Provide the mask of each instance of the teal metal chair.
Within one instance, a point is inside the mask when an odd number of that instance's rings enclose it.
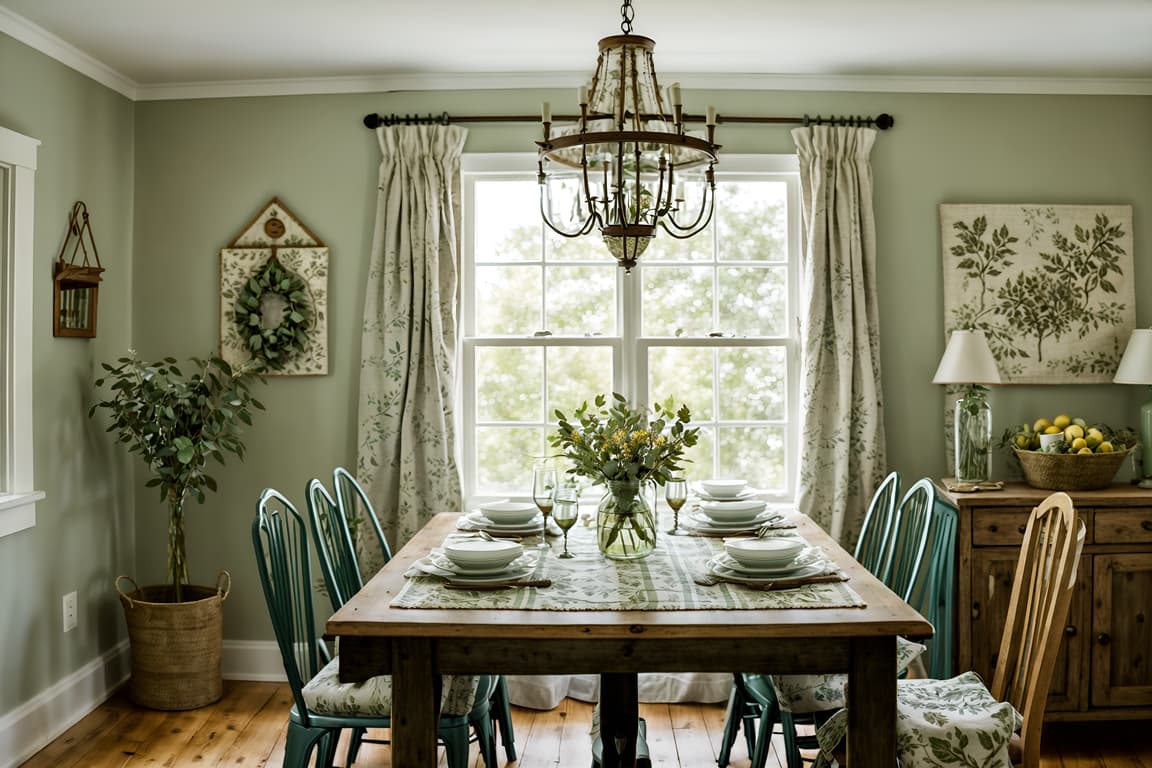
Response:
[[[364,580],[356,545],[357,536],[364,536],[365,527],[375,537],[383,565],[391,560],[391,550],[374,509],[365,491],[356,478],[343,467],[336,467],[333,472],[332,495],[317,478],[308,482],[306,494],[317,552],[333,611],[338,610],[348,599],[362,588]],[[509,762],[515,761],[517,757],[509,696],[505,676],[496,677],[496,689],[491,702],[492,719]]]
[[[312,602],[312,576],[306,522],[288,499],[273,489],[265,489],[260,495],[251,531],[258,572],[294,702],[290,713],[284,761],[285,768],[305,768],[317,750],[317,765],[332,766],[341,729],[390,728],[391,680],[387,675],[352,685],[338,682],[338,659],[330,658],[326,646],[317,634]],[[488,705],[496,682],[491,676],[451,678],[445,712],[465,709],[467,714],[441,714],[437,735],[445,746],[448,768],[468,768],[469,729],[474,730],[487,766],[495,768],[495,750]]]
[[[361,527],[365,522],[376,539],[382,558],[381,566],[392,559],[392,551],[380,525],[380,521],[362,486],[351,473],[339,465],[332,472],[332,484],[342,520],[361,520]],[[497,690],[492,696],[492,719],[509,762],[516,762],[516,734],[511,726],[511,703],[508,699],[508,681],[501,674],[497,679]],[[353,536],[350,531],[341,540],[342,551],[333,563],[333,568],[342,571],[341,604],[363,586],[363,572],[360,567]]]
[[[886,565],[890,551],[889,539],[900,496],[900,477],[897,471],[891,471],[877,488],[869,505],[854,552],[854,558],[872,574],[879,576]]]
[[[952,567],[942,559],[933,558],[933,567],[925,579],[921,580],[921,572],[929,542],[942,554],[955,551],[955,513],[948,519],[946,502],[939,498],[935,485],[927,478],[918,481],[903,496],[899,496],[900,475],[892,471],[877,489],[869,506],[855,552],[856,559],[895,592],[910,603],[915,592],[927,602],[951,602]],[[766,762],[771,731],[777,719],[781,722],[788,768],[800,768],[803,763],[799,750],[818,748],[813,737],[799,737],[796,726],[806,724],[817,726],[839,707],[831,703],[828,709],[812,712],[792,711],[789,704],[781,705],[778,693],[769,682],[769,676],[744,673],[732,689],[718,764],[725,767],[740,727],[744,729],[753,768],[761,768]],[[835,687],[827,676],[816,676],[825,687]],[[941,595],[935,590],[944,590],[948,595]]]
[[[936,493],[932,536],[922,588],[915,596],[911,604],[931,623],[935,631],[933,637],[926,641],[927,673],[930,678],[939,680],[951,678],[954,673],[954,644],[956,613],[955,596],[958,508]]]
[[[366,524],[377,543],[382,562],[375,564],[381,566],[391,560],[391,550],[374,509],[364,489],[352,474],[342,467],[336,467],[333,472],[333,494],[345,520],[349,521],[349,527],[359,533]],[[362,579],[362,572],[354,569],[349,575],[355,574],[358,584]]]

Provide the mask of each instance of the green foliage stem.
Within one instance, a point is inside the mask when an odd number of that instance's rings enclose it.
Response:
[[[107,411],[112,419],[107,431],[116,435],[118,441],[127,445],[128,451],[139,455],[152,475],[145,486],[159,488],[160,497],[169,509],[167,580],[175,589],[176,601],[182,600],[183,586],[188,583],[184,533],[184,505],[190,497],[203,504],[206,491],[216,491],[218,482],[206,471],[209,457],[223,465],[227,452],[243,459],[244,451],[240,424],[251,425],[251,410],[265,408],[250,392],[250,383],[262,366],[255,360],[235,369],[221,358],[191,359],[197,371],[186,377],[171,357],[155,363],[145,363],[130,349],[128,356],[117,359],[117,365],[101,364],[105,374],[95,381],[97,388],[108,386],[112,396],[93,405],[88,413],[91,418],[99,408]]]

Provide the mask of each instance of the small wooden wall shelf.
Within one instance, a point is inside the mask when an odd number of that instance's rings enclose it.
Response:
[[[70,215],[67,232],[54,272],[53,311],[53,336],[91,338],[96,336],[96,328],[99,284],[104,270],[100,263],[85,203],[77,200]]]

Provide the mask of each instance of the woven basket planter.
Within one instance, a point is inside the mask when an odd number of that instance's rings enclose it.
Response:
[[[1110,486],[1119,469],[1136,447],[1127,450],[1109,453],[1079,454],[1065,454],[1013,449],[1020,461],[1026,482],[1032,487],[1047,490],[1073,491],[1101,489]]]
[[[223,690],[221,668],[223,603],[230,589],[230,575],[221,571],[216,587],[184,585],[184,602],[173,602],[174,589],[170,585],[139,587],[128,576],[117,577],[116,586],[125,615],[131,647],[132,667],[128,695],[139,705],[160,710],[187,710],[204,706],[220,700]],[[120,587],[121,580],[132,583],[133,591],[125,592]]]

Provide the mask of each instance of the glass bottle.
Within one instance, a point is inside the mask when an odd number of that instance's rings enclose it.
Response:
[[[955,473],[957,482],[976,483],[989,481],[991,476],[992,442],[992,428],[991,409],[981,388],[973,385],[964,396],[956,402],[955,415]]]

